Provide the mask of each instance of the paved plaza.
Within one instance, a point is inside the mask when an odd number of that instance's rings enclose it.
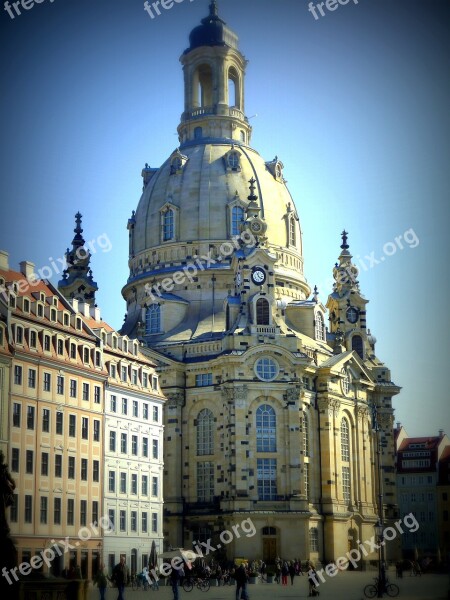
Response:
[[[421,577],[411,577],[407,575],[400,580],[395,579],[395,574],[392,570],[389,574],[390,581],[397,584],[400,588],[399,600],[442,600],[450,598],[449,593],[449,577],[445,575],[425,575]],[[365,598],[363,592],[364,586],[372,582],[377,572],[353,573],[342,572],[319,587],[320,599],[345,600],[361,600]],[[293,598],[300,600],[308,597],[308,587],[307,578],[303,576],[295,579],[293,586],[284,587],[276,584],[258,584],[248,585],[250,600],[279,600]],[[180,600],[235,600],[235,587],[228,586],[222,587],[211,587],[209,591],[205,593],[195,589],[188,593],[180,588]],[[129,587],[125,594],[125,600],[172,600],[173,595],[170,587],[161,587],[159,591],[133,591]],[[106,600],[117,600],[117,589],[107,589]],[[99,600],[98,590],[90,590],[89,600]]]

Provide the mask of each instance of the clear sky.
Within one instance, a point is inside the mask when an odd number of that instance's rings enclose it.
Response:
[[[404,388],[395,402],[396,416],[411,435],[435,435],[441,427],[450,435],[450,415],[447,370],[449,311],[444,305],[449,296],[450,83],[450,3],[446,0],[351,0],[315,20],[305,0],[223,0],[219,2],[220,15],[240,37],[240,48],[249,61],[246,80],[246,113],[254,127],[252,145],[267,161],[278,155],[285,165],[285,175],[299,213],[304,236],[305,271],[310,285],[318,284],[324,304],[331,289],[331,272],[338,255],[342,228],[348,229],[350,247],[360,271],[360,286],[368,300],[368,325],[378,340],[376,351],[391,369],[393,380]],[[105,233],[112,250],[95,252],[91,265],[100,288],[97,299],[104,319],[119,329],[126,309],[120,292],[127,279],[128,238],[126,224],[141,195],[143,163],[159,167],[177,146],[176,130],[183,107],[183,80],[179,56],[188,45],[188,33],[208,12],[209,0],[183,0],[153,19],[144,11],[143,0],[44,0],[12,19],[0,3],[1,109],[0,248],[8,250],[12,267],[22,260],[32,260],[39,269],[62,257],[73,236],[74,213],[82,212],[85,240],[96,240]]]

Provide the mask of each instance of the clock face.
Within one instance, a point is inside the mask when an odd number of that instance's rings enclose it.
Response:
[[[253,282],[257,285],[261,285],[265,282],[266,276],[265,270],[261,267],[257,266],[258,267],[254,267],[251,276]]]
[[[251,223],[251,230],[255,232],[259,232],[261,229],[261,224],[257,221],[255,221]]]
[[[359,310],[355,307],[350,306],[347,310],[346,312],[346,316],[348,321],[353,324],[357,322],[359,315]]]

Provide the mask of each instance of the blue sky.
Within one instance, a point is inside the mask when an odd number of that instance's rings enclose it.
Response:
[[[315,21],[304,0],[221,0],[220,14],[240,37],[240,48],[249,61],[246,80],[246,112],[253,126],[252,145],[267,161],[278,155],[285,165],[285,175],[299,213],[304,236],[305,273],[311,285],[318,284],[323,302],[331,290],[331,272],[339,252],[340,233],[345,226],[356,264],[361,267],[360,285],[368,300],[368,325],[377,338],[377,353],[391,369],[394,381],[404,388],[395,403],[396,419],[402,422],[410,435],[435,434],[442,427],[450,434],[450,418],[446,366],[449,313],[442,304],[448,296],[449,217],[450,69],[449,3],[444,0],[353,0]],[[0,45],[2,53],[0,119],[2,135],[0,247],[9,251],[11,266],[27,258],[40,268],[50,264],[49,258],[62,257],[73,236],[74,213],[81,211],[87,241],[106,233],[113,249],[93,255],[92,267],[100,289],[98,300],[104,319],[119,329],[126,309],[120,291],[127,278],[128,237],[125,223],[139,200],[142,184],[140,172],[145,162],[158,167],[177,146],[176,130],[183,107],[183,81],[179,57],[188,44],[188,33],[207,14],[209,0],[184,0],[152,20],[139,0],[45,0],[12,19],[0,8]]]

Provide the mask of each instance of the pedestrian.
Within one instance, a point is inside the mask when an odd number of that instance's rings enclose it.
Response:
[[[279,584],[281,580],[281,565],[280,561],[277,561],[275,567],[275,582]]]
[[[289,567],[286,561],[284,561],[281,568],[281,574],[282,584],[283,586],[287,586],[288,582],[287,577],[288,579],[289,571]]]
[[[105,600],[105,596],[107,585],[107,579],[105,571],[104,563],[100,563],[100,567],[95,576],[93,581],[95,585],[97,585],[99,590],[100,596],[100,600]]]
[[[244,563],[240,563],[242,564],[237,568],[235,572],[234,577],[236,581],[236,600],[249,600],[247,589],[248,575]]]
[[[116,585],[118,589],[118,595],[117,600],[125,600],[124,595],[125,586],[129,584],[130,580],[129,570],[126,564],[124,555],[121,555],[120,561],[113,569],[112,576],[112,580]]]
[[[310,564],[309,562],[309,567],[310,567],[307,575],[308,577],[309,588],[309,592],[308,597],[315,596],[319,596],[320,594],[318,590],[317,589],[317,574],[315,569],[311,562]]]
[[[172,568],[171,575],[170,573],[170,578],[173,595],[173,600],[179,600],[179,586],[181,577],[180,570],[177,568]]]
[[[295,566],[293,561],[290,561],[288,566],[289,570],[289,573],[291,581],[291,585],[295,584],[294,583],[294,578],[296,573]]]

